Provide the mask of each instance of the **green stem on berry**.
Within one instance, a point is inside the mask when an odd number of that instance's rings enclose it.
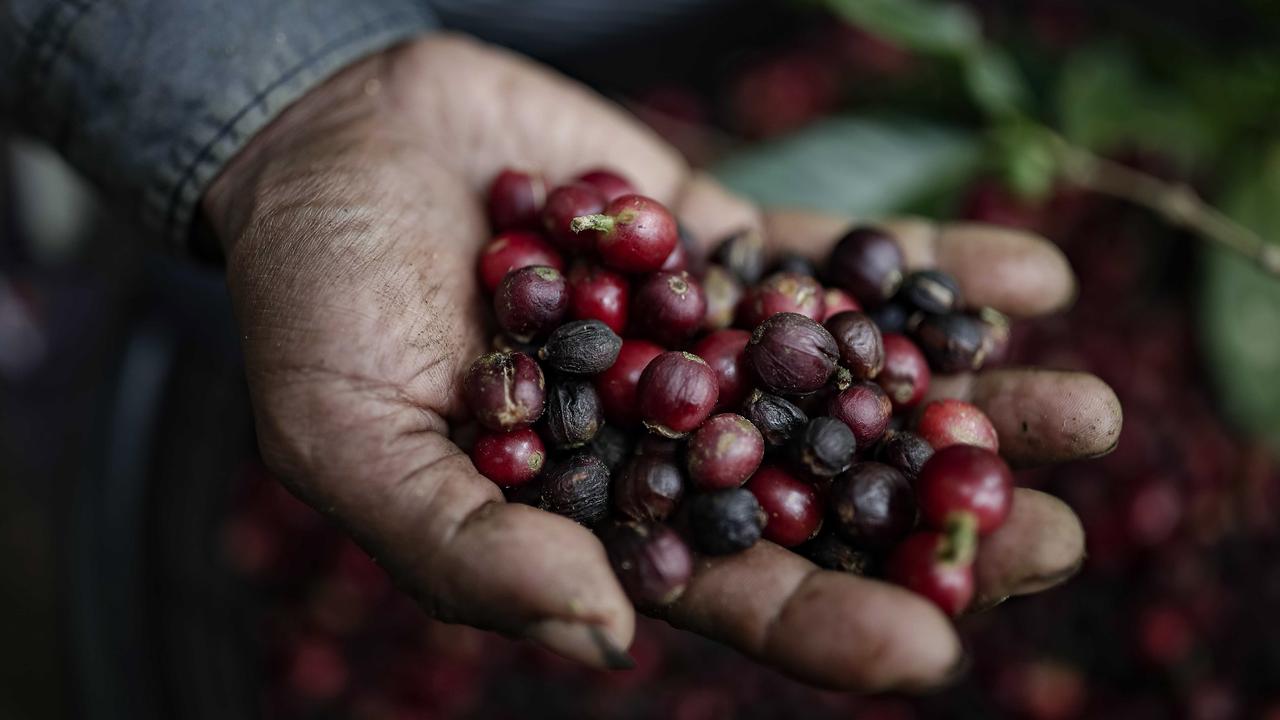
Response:
[[[954,512],[947,519],[943,533],[946,541],[938,548],[938,559],[948,564],[965,565],[971,564],[976,554],[977,546],[977,519],[971,512]]]
[[[592,230],[607,233],[613,230],[616,223],[615,219],[609,215],[601,214],[594,214],[575,217],[570,223],[570,229],[575,233],[580,233],[586,230]]]

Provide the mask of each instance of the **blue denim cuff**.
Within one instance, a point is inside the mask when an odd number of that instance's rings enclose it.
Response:
[[[223,166],[261,128],[306,91],[351,62],[436,27],[435,15],[414,0],[12,0],[0,39],[0,70],[6,71],[2,96],[21,126],[47,139],[148,230],[177,246],[186,246],[199,197]]]

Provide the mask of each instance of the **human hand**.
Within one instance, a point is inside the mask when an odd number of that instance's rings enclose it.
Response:
[[[782,247],[822,252],[848,221],[791,213],[765,216],[688,169],[672,150],[609,103],[525,60],[465,39],[441,35],[393,49],[354,65],[305,96],[256,137],[221,174],[204,198],[205,213],[223,243],[263,456],[294,492],[344,526],[433,616],[531,639],[563,655],[607,667],[633,638],[634,613],[593,534],[567,519],[505,500],[448,438],[449,425],[467,417],[459,395],[461,376],[492,335],[474,272],[475,255],[490,235],[481,204],[483,187],[503,166],[534,168],[556,183],[592,166],[624,170],[642,192],[667,203],[698,238],[714,239],[750,224],[763,224]],[[801,557],[764,541],[736,556],[703,560],[683,597],[662,614],[670,623],[716,638],[810,683],[857,689],[918,688],[944,681],[960,662],[961,649],[950,621],[921,597],[882,582],[818,569]],[[1106,452],[1120,431],[1120,408],[1111,390],[1091,375],[1002,369],[937,384],[941,390],[971,398],[986,410],[1000,432],[1002,447],[1014,461],[1061,460]],[[956,274],[967,296],[1019,316],[1049,312],[1070,302],[1074,282],[1060,253],[1043,241],[1020,233],[968,226],[942,227],[908,220],[898,224],[908,258],[916,265],[935,264]],[[1084,548],[1080,523],[1063,503],[1035,491],[1018,490],[1008,524],[984,541],[977,571],[979,603],[1041,589],[1065,579],[1078,565]]]

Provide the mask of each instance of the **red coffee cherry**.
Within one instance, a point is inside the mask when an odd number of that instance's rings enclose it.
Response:
[[[715,405],[718,395],[718,384],[714,371],[698,356],[685,352],[666,352],[654,359],[642,373],[637,390],[641,420],[651,431],[670,438],[680,437],[697,428],[707,419]]]
[[[868,382],[859,382],[851,385],[831,398],[828,404],[827,411],[829,415],[843,421],[851,430],[859,447],[868,448],[878,441],[888,427],[892,414],[892,404],[888,396],[878,385]]]
[[[998,451],[998,436],[989,418],[978,408],[970,403],[953,399],[944,399],[928,403],[922,411],[917,426],[917,433],[927,441],[936,451],[957,444],[971,445],[985,448],[994,452]]]
[[[838,350],[834,339],[828,331],[810,318],[796,313],[781,313],[771,317],[757,327],[747,347],[746,357],[756,376],[766,388],[781,394],[804,394],[812,392],[824,386],[835,370]]]
[[[967,539],[963,533],[920,532],[910,536],[895,549],[887,564],[887,574],[890,580],[927,598],[950,616],[959,615],[970,603],[974,594],[973,547],[972,532]]]
[[[571,225],[576,217],[602,212],[607,202],[604,197],[594,186],[584,183],[573,183],[555,189],[547,197],[541,218],[543,227],[549,238],[561,251],[570,254],[585,254],[595,250],[597,235],[592,232],[579,233],[572,230]]]
[[[745,363],[745,350],[751,336],[745,330],[727,329],[710,333],[697,343],[692,350],[694,354],[703,358],[716,373],[719,391],[719,397],[716,407],[718,411],[736,410],[740,407],[751,389],[752,380],[751,373]]]
[[[658,271],[679,242],[677,225],[671,213],[658,201],[639,195],[625,195],[612,201],[601,211],[582,213],[571,222],[571,230],[581,235],[597,235],[595,243],[597,251],[605,264],[620,271],[638,273]]]
[[[541,369],[533,359],[522,353],[493,352],[482,356],[473,362],[464,378],[463,387],[465,402],[479,423],[492,430],[505,432],[528,427],[543,415],[545,396],[545,380]]]
[[[544,180],[540,174],[523,172],[506,168],[496,176],[489,188],[487,198],[488,217],[495,231],[502,231],[510,229],[536,229],[539,224],[539,216],[547,196],[547,188]]]
[[[700,284],[684,271],[676,273],[657,272],[648,276],[636,290],[634,321],[636,328],[644,335],[667,347],[682,347],[701,327],[706,315],[706,300]]]
[[[785,547],[794,547],[816,536],[821,527],[823,512],[817,493],[813,486],[798,479],[779,466],[765,466],[755,473],[744,487],[756,497],[767,518],[762,537]]]
[[[820,322],[825,314],[824,288],[812,277],[790,272],[779,272],[766,277],[761,283],[748,288],[738,307],[737,321],[740,326],[751,329],[778,313],[796,313]]]
[[[546,455],[545,448],[537,433],[527,428],[506,433],[498,432],[485,432],[477,437],[471,453],[472,462],[480,473],[498,485],[507,486],[518,486],[529,482],[538,476],[543,468]]]
[[[594,384],[602,404],[606,419],[613,424],[625,427],[636,427],[640,422],[637,393],[637,388],[641,375],[650,362],[665,351],[662,347],[645,340],[625,339],[613,364],[594,378]]]
[[[610,202],[622,196],[636,194],[636,190],[629,180],[614,171],[603,168],[597,168],[586,171],[575,178],[575,182],[581,182],[592,186],[604,196],[606,202]]]
[[[494,293],[508,272],[525,267],[538,265],[551,267],[563,271],[564,263],[559,253],[537,233],[521,230],[510,230],[497,234],[483,249],[477,263],[478,274],[481,285],[487,293]]]
[[[1008,465],[995,453],[980,447],[965,445],[954,445],[937,451],[921,470],[916,486],[923,521],[933,528],[943,528],[966,516],[970,517],[979,535],[987,535],[1001,526],[1007,518],[1013,504],[1013,477]]]
[[[887,393],[895,410],[909,409],[918,405],[928,391],[931,375],[927,362],[920,350],[906,337],[898,334],[886,333],[883,337],[885,356],[884,367],[875,380]]]
[[[568,275],[569,295],[568,317],[575,320],[600,320],[616,333],[621,334],[626,327],[629,314],[630,284],[626,276],[603,267],[582,263],[574,266]]]
[[[759,467],[764,455],[764,441],[759,431],[744,417],[731,413],[724,413],[710,418],[690,437],[686,452],[689,475],[695,487],[703,491],[740,487]]]
[[[545,266],[531,266],[510,272],[499,286],[494,298],[494,308],[498,323],[506,332],[519,341],[526,342],[546,335],[562,320],[568,305],[568,285],[563,275],[553,268]]]

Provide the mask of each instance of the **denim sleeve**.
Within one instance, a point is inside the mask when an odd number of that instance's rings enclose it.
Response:
[[[254,133],[313,85],[355,60],[436,26],[435,15],[417,0],[3,0],[0,13],[0,106],[19,128],[44,138],[98,185],[123,212],[142,221],[145,227],[177,246],[185,246],[199,198],[220,169]]]

